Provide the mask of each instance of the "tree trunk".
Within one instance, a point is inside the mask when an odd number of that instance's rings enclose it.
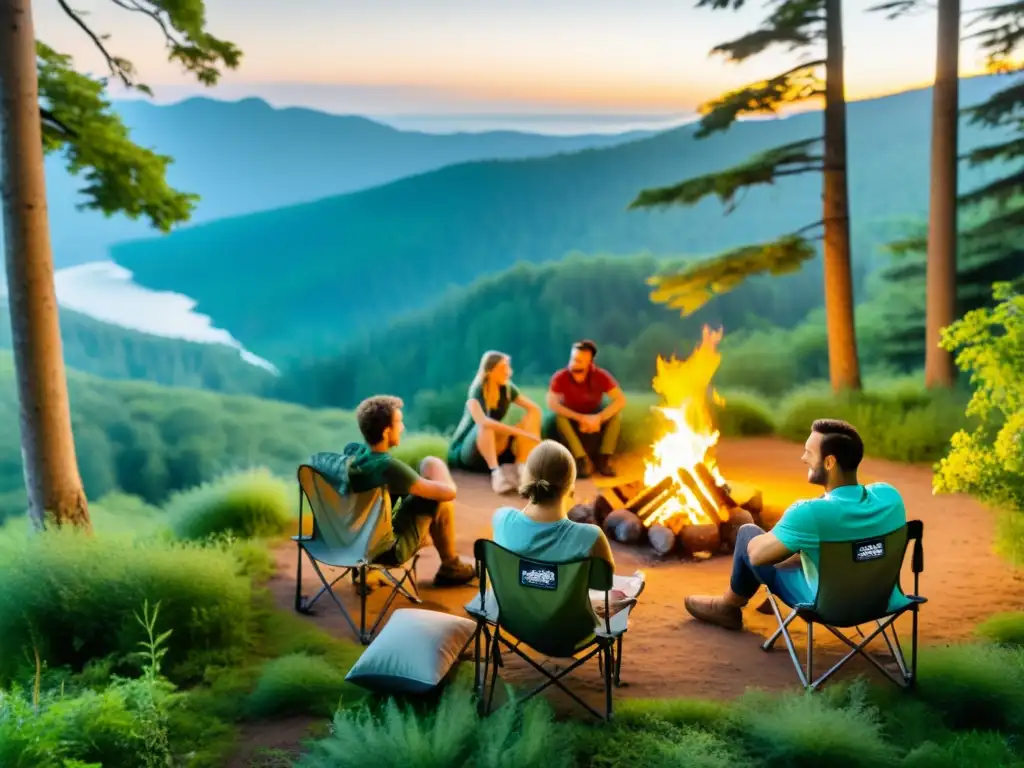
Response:
[[[91,527],[86,500],[76,461],[54,283],[46,199],[34,31],[29,0],[0,0],[0,159],[3,169],[3,217],[12,342],[20,407],[22,455],[31,522],[38,531],[47,522]]]
[[[847,178],[846,106],[844,87],[844,60],[841,0],[826,0],[826,84],[825,88],[823,197],[824,205],[824,292],[827,326],[830,379],[834,391],[847,389],[860,390],[861,382],[855,330]]]
[[[931,153],[931,179],[927,257],[925,383],[928,388],[952,388],[956,381],[956,370],[952,354],[939,346],[942,330],[956,320],[958,147],[960,0],[939,0],[935,84],[933,90]]]

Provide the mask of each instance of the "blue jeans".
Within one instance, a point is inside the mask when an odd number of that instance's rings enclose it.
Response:
[[[754,537],[764,534],[764,530],[754,524],[745,524],[738,530],[734,551],[730,588],[733,593],[748,600],[753,597],[763,583],[780,600],[791,607],[797,603],[807,601],[810,591],[801,568],[797,567],[780,569],[772,565],[753,566],[750,562],[748,552],[749,543]]]

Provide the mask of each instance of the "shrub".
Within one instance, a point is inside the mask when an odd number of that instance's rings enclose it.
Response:
[[[506,706],[484,719],[478,717],[472,692],[454,688],[443,693],[435,710],[426,712],[400,706],[391,698],[377,715],[367,708],[351,711],[340,711],[335,715],[331,736],[315,744],[311,752],[298,764],[307,768],[362,768],[366,766],[403,765],[421,768],[498,768],[503,765],[524,768],[568,768],[573,765],[572,746],[564,731],[555,724],[547,704],[541,699],[534,699],[521,708]]]
[[[829,393],[820,385],[812,385],[793,392],[781,402],[777,433],[786,439],[803,443],[814,420],[821,418],[838,418],[852,423],[863,437],[867,454],[874,457],[904,462],[934,462],[946,452],[951,437],[965,422],[960,395],[945,393],[927,393],[904,382],[897,382],[869,391],[836,396]]]
[[[176,631],[169,641],[167,661],[173,677],[182,681],[198,674],[208,662],[232,663],[244,649],[250,629],[251,591],[249,581],[238,574],[238,563],[230,553],[220,549],[155,540],[144,543],[117,538],[88,537],[74,530],[53,530],[29,539],[0,541],[0,679],[10,679],[35,646],[49,666],[67,665],[79,670],[87,661],[113,655],[121,662],[134,651],[142,635],[132,613],[147,599],[161,603],[163,620]]]
[[[719,726],[728,718],[728,706],[723,702],[700,699],[626,699],[616,704],[616,722],[621,725],[636,727],[642,726],[654,719],[676,726],[700,726],[712,729]]]
[[[1003,519],[1000,529],[1001,551],[1024,564],[1024,441],[1020,438],[1024,430],[1024,294],[1014,291],[1008,283],[994,286],[995,307],[972,311],[946,329],[941,343],[945,349],[956,352],[956,362],[960,369],[969,373],[974,392],[966,413],[977,421],[972,431],[961,429],[953,438],[950,452],[939,464],[935,479],[936,492],[960,492],[972,494],[991,504],[1005,507],[1015,516]]]
[[[1019,768],[1022,763],[1020,757],[1016,755],[1007,738],[997,733],[971,732],[956,734],[945,742],[937,743],[929,741],[917,747],[907,754],[901,764],[905,768]]]
[[[838,688],[817,693],[790,693],[772,697],[758,692],[749,693],[738,701],[733,716],[736,727],[754,754],[758,755],[766,766],[812,767],[821,765],[874,766],[891,762],[895,756],[895,749],[885,741],[878,710],[868,705],[865,686],[858,685],[847,688]]]
[[[774,433],[775,427],[771,406],[762,398],[752,393],[738,392],[724,395],[724,406],[715,409],[717,426],[723,437],[748,437],[769,435]]]
[[[727,768],[751,763],[745,754],[721,734],[690,727],[675,727],[656,719],[645,722],[643,729],[607,728],[600,730],[596,727],[576,731],[577,753],[577,764],[594,766],[592,768],[633,768],[638,765],[647,768],[674,768],[681,765],[690,768]]]
[[[1024,647],[1024,610],[997,614],[991,617],[976,628],[976,633],[992,642],[1009,645]]]
[[[295,501],[293,488],[267,471],[260,469],[228,476],[173,496],[166,508],[174,533],[180,538],[190,540],[204,539],[213,535],[229,533],[244,538],[273,537],[286,533],[293,525]]]
[[[399,446],[392,450],[392,455],[404,462],[417,471],[423,459],[429,456],[437,457],[443,461],[447,460],[448,440],[440,435],[426,434],[414,434],[404,438]]]
[[[345,690],[351,686],[345,682],[343,673],[323,658],[302,653],[296,653],[268,661],[263,667],[255,688],[249,696],[245,708],[247,716],[255,718],[266,718],[274,716],[306,714],[329,717],[340,705]]]
[[[991,728],[1007,730],[1024,727],[1024,697],[1020,694],[1024,687],[1024,650],[990,645],[961,645],[923,649],[919,661],[918,691],[920,698],[941,713],[945,722],[953,728]]]

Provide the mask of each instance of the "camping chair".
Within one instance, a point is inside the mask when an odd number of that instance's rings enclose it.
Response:
[[[814,602],[792,606],[790,614],[783,620],[777,598],[768,590],[768,599],[780,627],[761,647],[769,652],[780,636],[784,639],[799,678],[806,689],[816,690],[850,659],[859,654],[869,661],[893,682],[904,688],[914,687],[917,675],[918,631],[918,610],[927,599],[919,596],[919,578],[924,566],[922,521],[914,520],[886,535],[865,540],[841,542],[825,542],[821,544],[818,592]],[[813,676],[814,624],[820,624],[852,649],[843,658],[816,680]],[[807,622],[806,668],[801,668],[788,627],[797,616]],[[908,611],[912,613],[911,661],[909,669],[893,622]],[[914,576],[914,594],[905,595],[900,585],[900,573],[910,539],[914,541],[912,568]],[[898,672],[885,667],[866,646],[881,634],[898,668]],[[889,611],[889,602],[895,588],[906,602],[894,612]],[[857,643],[839,630],[855,628],[860,637]],[[863,623],[876,625],[866,636],[860,627]]]
[[[489,540],[481,539],[475,542],[474,550],[480,581],[479,601],[467,605],[467,612],[479,622],[475,638],[475,662],[477,689],[482,712],[490,712],[503,646],[521,658],[545,677],[546,681],[521,699],[529,699],[553,684],[596,717],[606,720],[612,719],[612,687],[620,684],[622,638],[628,627],[628,617],[635,600],[629,601],[611,618],[609,592],[613,585],[613,571],[606,561],[591,557],[565,562],[542,562],[522,557]],[[596,655],[603,678],[605,695],[605,713],[598,711],[565,686],[561,680]],[[549,658],[574,658],[573,663],[560,672],[550,672],[520,648],[524,645]],[[604,592],[604,618],[599,620],[592,607],[590,589]],[[491,670],[490,693],[485,698],[489,665]],[[487,593],[488,577],[492,585],[493,595]]]
[[[421,603],[416,582],[416,569],[419,553],[402,565],[386,565],[373,562],[383,553],[388,551],[394,543],[390,499],[386,488],[377,488],[369,491],[342,495],[321,472],[309,465],[301,465],[297,472],[299,487],[299,535],[292,537],[297,544],[297,564],[295,610],[301,613],[312,613],[313,606],[326,593],[333,600],[362,644],[369,644],[394,600],[400,594],[415,604]],[[367,613],[368,575],[374,572],[381,574],[390,585],[390,592],[371,628],[367,630]],[[333,590],[334,585],[350,574],[360,597],[360,617],[358,627]],[[311,600],[302,594],[302,557],[304,551],[323,586]],[[302,535],[304,501],[308,501],[313,517],[312,536]],[[341,574],[328,583],[320,565],[343,570]],[[392,571],[400,572],[400,578],[396,578]]]

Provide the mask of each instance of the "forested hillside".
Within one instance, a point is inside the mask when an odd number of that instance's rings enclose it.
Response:
[[[60,316],[63,353],[68,366],[82,372],[110,379],[146,380],[170,386],[192,387],[228,393],[257,393],[269,386],[275,374],[242,360],[238,350],[224,345],[203,343],[158,336],[103,322],[71,310],[61,309]],[[12,342],[9,312],[6,303],[0,301],[0,350],[10,349]]]
[[[749,389],[773,396],[828,374],[824,316],[818,309],[821,277],[815,266],[789,277],[754,279],[687,318],[650,302],[645,278],[660,266],[653,257],[629,259],[572,257],[549,265],[521,265],[446,296],[433,309],[413,313],[344,347],[337,356],[287,369],[275,386],[277,396],[310,405],[350,407],[371,393],[394,393],[410,400],[413,417],[437,425],[433,412],[458,413],[483,351],[496,348],[512,355],[517,382],[543,385],[554,370],[565,365],[572,342],[586,336],[600,344],[599,363],[609,368],[625,388],[649,390],[657,356],[687,356],[692,350],[704,323],[725,328],[722,365],[715,382],[729,389]],[[879,338],[878,311],[868,305],[861,314],[862,358],[873,369],[888,367]]]
[[[182,388],[170,388],[142,382],[112,382],[69,370],[68,382],[77,459],[87,494],[92,500],[112,490],[121,490],[157,504],[173,491],[194,486],[230,469],[267,466],[283,476],[292,476],[297,465],[315,451],[336,449],[358,435],[352,414],[327,410],[314,412],[302,407],[241,396],[223,395]],[[25,512],[25,494],[18,426],[18,408],[11,356],[3,351],[0,355],[0,423],[8,427],[0,431],[0,518]]]
[[[308,109],[278,109],[257,98],[234,102],[194,97],[176,104],[160,106],[143,101],[120,101],[114,105],[137,142],[174,158],[167,179],[178,188],[201,195],[192,222],[200,222],[297,203],[366,188],[454,163],[480,159],[537,157],[581,148],[612,145],[645,134],[554,137],[504,131],[439,135],[399,130],[362,117],[332,115]],[[69,175],[60,156],[47,159],[48,198],[56,266],[62,267],[106,258],[108,246],[120,241],[156,235],[144,222],[76,209],[83,180]]]
[[[781,120],[747,122],[697,143],[690,127],[612,148],[534,160],[458,165],[363,192],[189,228],[160,240],[125,244],[113,249],[114,258],[147,287],[180,292],[199,300],[197,306],[249,348],[276,363],[329,349],[394,315],[431,304],[446,289],[507,268],[520,261],[538,263],[560,259],[572,251],[624,254],[646,251],[662,255],[704,255],[728,247],[765,240],[806,225],[821,199],[821,180],[806,176],[789,178],[772,187],[752,191],[741,207],[726,216],[716,200],[668,212],[625,211],[641,188],[666,184],[743,161],[753,152],[816,135],[821,115],[805,114]],[[924,215],[927,203],[929,89],[849,105],[850,183],[855,263],[864,271],[879,263],[878,246],[901,235],[904,221]],[[964,80],[963,104],[977,102],[996,86],[990,79]],[[979,128],[964,124],[961,146],[968,149],[980,142]],[[977,172],[964,171],[963,187],[977,183]]]

